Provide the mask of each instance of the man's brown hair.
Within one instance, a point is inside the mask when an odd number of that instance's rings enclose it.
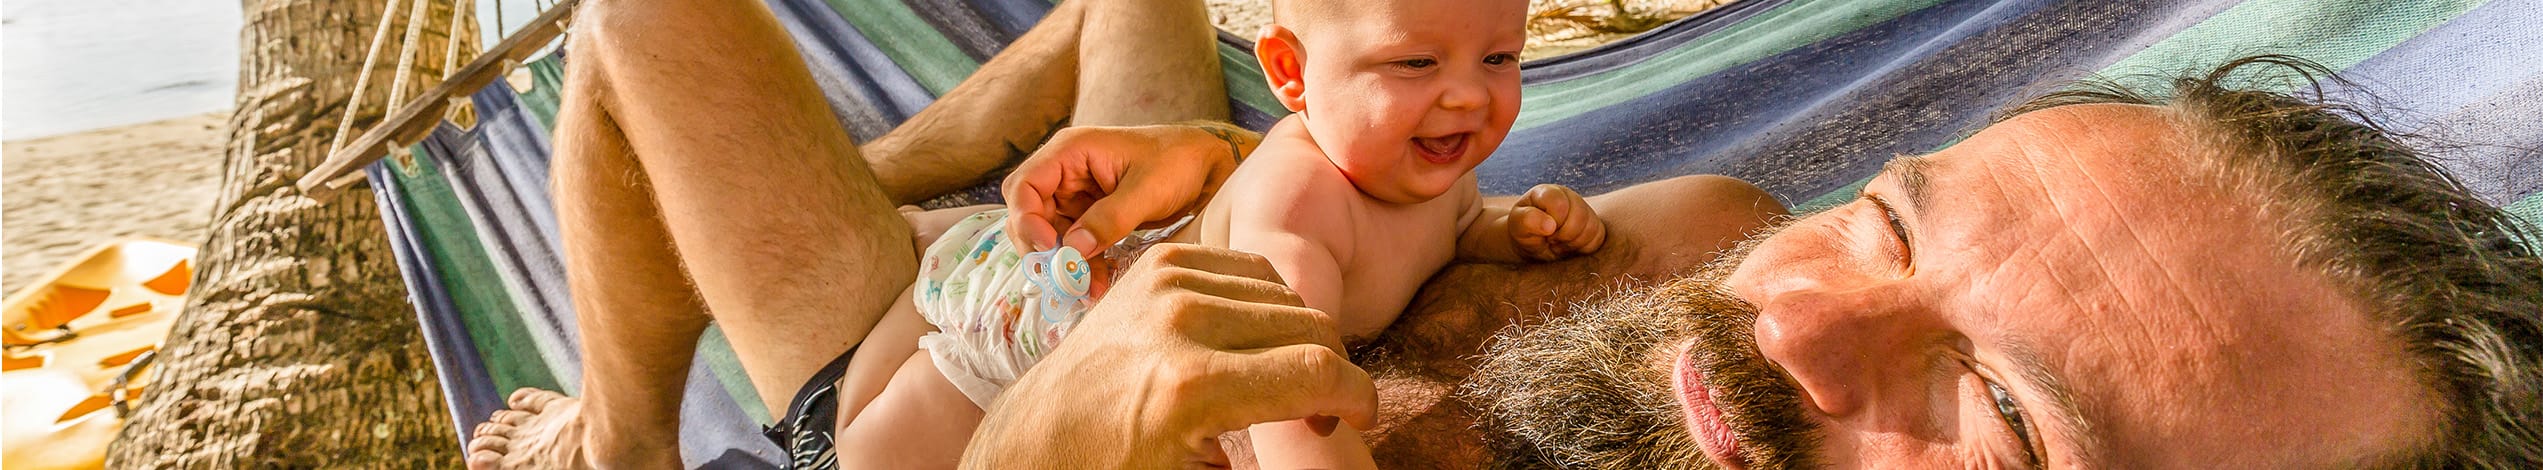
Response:
[[[2270,55],[2237,59],[2204,75],[2174,79],[2168,96],[2146,96],[2109,81],[2090,81],[2010,109],[2003,117],[2067,104],[2126,103],[2165,106],[2187,120],[2204,143],[2215,144],[2215,174],[2237,191],[2255,194],[2283,216],[2281,242],[2301,264],[2329,276],[2365,306],[2372,318],[2396,338],[2441,411],[2439,426],[2420,445],[2378,460],[2395,467],[2496,468],[2543,468],[2543,263],[2534,251],[2538,237],[2503,210],[2479,199],[2429,158],[2354,106],[2331,99],[2323,84],[2350,85],[2323,66],[2293,57]],[[2264,79],[2297,85],[2295,94],[2253,90],[2240,86]]]

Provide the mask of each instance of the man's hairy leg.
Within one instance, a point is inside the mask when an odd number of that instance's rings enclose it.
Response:
[[[972,74],[969,78],[890,132],[861,148],[885,191],[896,203],[911,204],[977,184],[1000,168],[1023,159],[1054,132],[1068,123],[1079,77],[1076,51],[1084,4],[1093,0],[1065,1]]]
[[[584,363],[581,398],[566,397],[551,391],[525,389],[514,392],[507,406],[474,431],[467,460],[475,468],[576,468],[601,463],[654,467],[677,465],[678,412],[693,349],[709,318],[685,274],[657,209],[650,180],[629,150],[628,142],[596,97],[607,87],[599,75],[584,68],[569,69],[557,127],[553,173],[568,280],[579,319],[577,326]],[[577,42],[576,56],[596,52]]]
[[[583,402],[527,391],[486,430],[502,436],[488,445],[472,445],[472,466],[561,467],[590,463],[645,467],[677,466],[677,410],[695,341],[710,316],[731,339],[737,357],[772,415],[781,415],[796,389],[825,364],[864,337],[915,273],[909,228],[884,195],[841,126],[834,120],[795,48],[764,4],[751,0],[653,0],[587,3],[579,15],[558,151],[558,200],[585,359]]]
[[[1064,2],[961,84],[899,127],[863,148],[886,192],[895,202],[907,204],[977,184],[1001,167],[1020,161],[1059,128],[1070,125],[1143,125],[1228,117],[1227,96],[1206,5],[1196,0],[1073,0]]]
[[[1081,67],[1074,125],[1131,126],[1206,119],[1224,121],[1229,117],[1228,96],[1218,53],[1217,31],[1210,21],[1205,3],[1194,0],[1073,1],[1084,8],[1085,19],[1077,50]]]
[[[764,4],[753,0],[653,0],[595,5],[579,15],[577,42],[601,53],[576,56],[580,67],[597,68],[609,84],[600,100],[625,136],[653,189],[666,232],[715,323],[731,338],[735,353],[772,415],[780,415],[795,391],[821,367],[864,337],[916,272],[916,258],[909,245],[911,232],[826,104],[793,43]]]

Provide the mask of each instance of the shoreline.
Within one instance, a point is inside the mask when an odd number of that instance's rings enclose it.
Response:
[[[159,238],[193,246],[202,242],[218,191],[229,110],[198,115],[2,142],[0,147],[0,221],[0,291],[14,293],[72,259],[87,247],[126,237]]]

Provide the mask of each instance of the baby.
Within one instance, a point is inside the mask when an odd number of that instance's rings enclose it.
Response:
[[[1106,253],[1080,253],[1070,248],[1027,253],[1003,231],[1005,211],[972,209],[922,252],[921,273],[908,296],[860,346],[841,385],[837,447],[845,469],[951,465],[987,406],[1031,364],[1060,342],[1107,277],[1092,261],[1135,257],[1138,249],[1160,241],[1195,242],[1263,255],[1308,306],[1328,314],[1345,338],[1368,339],[1390,324],[1425,280],[1454,260],[1509,263],[1552,260],[1597,250],[1605,228],[1576,192],[1544,184],[1515,199],[1488,204],[1478,193],[1472,172],[1506,137],[1519,111],[1519,54],[1525,40],[1526,0],[1274,0],[1274,24],[1257,39],[1256,52],[1272,91],[1293,115],[1277,123],[1198,215],[1166,228],[1135,234]],[[1262,468],[1373,468],[1366,444],[1347,425],[1320,434],[1302,421],[1261,424],[1249,430]],[[912,218],[951,217],[941,211]]]

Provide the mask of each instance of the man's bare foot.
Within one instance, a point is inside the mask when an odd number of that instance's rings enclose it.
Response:
[[[581,400],[545,390],[522,388],[508,398],[509,409],[495,412],[488,421],[474,429],[465,462],[473,470],[504,469],[592,469],[584,454],[584,431]]]

